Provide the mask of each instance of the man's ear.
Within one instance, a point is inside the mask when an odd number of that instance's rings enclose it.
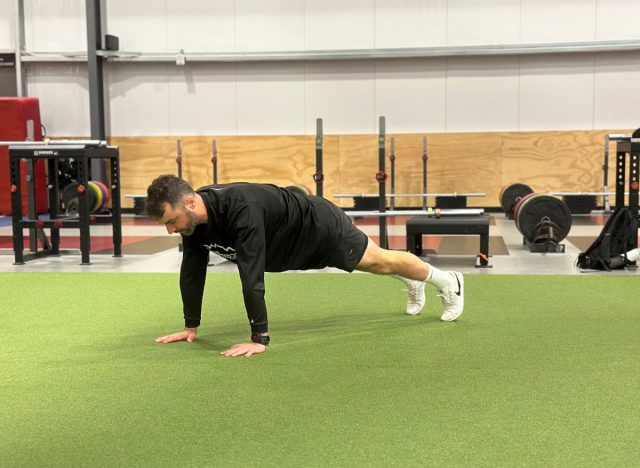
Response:
[[[195,210],[196,206],[196,200],[195,195],[187,195],[185,198],[184,202],[184,206],[190,210],[191,211]]]

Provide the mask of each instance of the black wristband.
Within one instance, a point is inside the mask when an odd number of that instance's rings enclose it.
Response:
[[[251,337],[251,341],[265,346],[265,347],[269,346],[270,342],[270,337],[267,335],[262,335],[258,333],[252,333]]]

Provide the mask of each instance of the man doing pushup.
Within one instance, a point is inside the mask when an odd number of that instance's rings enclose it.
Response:
[[[158,343],[195,340],[201,317],[201,311],[209,254],[213,252],[237,264],[241,280],[245,306],[251,330],[251,342],[237,344],[220,354],[227,356],[248,356],[265,352],[270,341],[266,308],[264,273],[335,267],[348,272],[356,270],[383,275],[393,275],[406,284],[408,291],[406,314],[417,315],[425,305],[425,283],[432,284],[439,292],[443,306],[442,321],[454,321],[462,314],[464,303],[464,280],[461,273],[440,270],[424,262],[412,253],[382,249],[357,228],[342,210],[323,198],[305,195],[272,185],[245,183],[206,186],[194,191],[187,182],[173,175],[163,175],[154,180],[147,190],[146,210],[149,217],[164,225],[169,233],[180,233],[183,238],[183,257],[180,272],[180,284],[185,325],[184,330],[156,339]]]

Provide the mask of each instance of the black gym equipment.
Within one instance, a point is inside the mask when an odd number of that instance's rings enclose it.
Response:
[[[423,142],[422,165],[423,187],[423,202],[422,206],[423,210],[427,210],[427,165],[428,161],[427,146],[427,137],[423,137]]]
[[[218,159],[217,144],[215,139],[213,139],[212,142],[212,156],[211,161],[212,163],[213,181],[214,184],[218,184],[218,169],[217,167],[218,163]]]
[[[440,235],[444,234],[473,235],[478,235],[480,238],[479,253],[476,257],[475,267],[480,268],[490,268],[493,266],[489,264],[489,237],[490,217],[487,213],[473,216],[454,216],[442,218],[438,217],[418,216],[414,217],[407,221],[406,226],[406,234],[407,250],[419,256],[423,254],[422,235]]]
[[[58,174],[60,183],[60,187],[63,188],[72,183],[77,181],[77,165],[75,161],[71,159],[69,160],[63,160],[59,161],[58,166]]]
[[[609,145],[612,141],[617,143],[622,142],[629,142],[631,137],[637,138],[634,131],[634,135],[610,134],[605,135],[603,168],[603,172],[604,212],[609,214],[611,211],[609,200],[608,176],[609,168]]]
[[[628,206],[636,213],[638,212],[639,186],[639,173],[640,169],[639,165],[640,155],[640,138],[628,137],[624,139],[620,139],[617,143],[616,156],[616,179],[615,202],[615,208],[625,206],[625,185],[627,169],[626,164],[626,158],[629,157],[629,173],[628,196]]]
[[[107,186],[97,181],[89,181],[87,188],[87,193],[90,213],[99,213],[104,211],[110,198],[110,192]],[[67,215],[76,216],[79,214],[79,199],[81,194],[80,183],[76,181],[65,186],[61,193],[61,199],[62,207],[65,211]]]
[[[525,184],[520,183],[516,183],[503,187],[499,197],[501,206],[508,219],[513,219],[513,212],[516,204],[525,196],[534,192],[532,188]]]
[[[78,182],[73,182],[65,187],[62,192],[61,197],[62,207],[65,211],[67,215],[75,216],[79,214],[79,209],[81,192],[79,191],[80,183]],[[95,203],[95,193],[91,190],[87,190],[88,204],[90,213]],[[81,190],[84,191],[84,185],[83,185]]]
[[[323,167],[323,123],[321,118],[317,118],[316,123],[315,155],[316,157],[316,172],[312,176],[313,179],[316,185],[316,195],[323,198],[323,184],[324,180]]]
[[[446,195],[444,196],[436,196],[435,208],[442,209],[463,209],[467,207],[467,198],[465,195],[461,195],[453,196]]]
[[[60,228],[77,228],[80,232],[80,245],[82,265],[90,265],[90,224],[112,224],[114,256],[120,258],[122,240],[121,225],[119,151],[117,147],[109,146],[103,141],[80,140],[37,143],[20,142],[9,146],[13,240],[13,245],[16,266],[22,264],[26,261],[44,256],[60,255]],[[46,159],[48,167],[48,184],[49,220],[41,220],[36,217],[27,216],[23,220],[21,184],[21,159],[30,162],[40,159]],[[90,215],[91,207],[95,205],[95,199],[91,200],[91,194],[97,195],[89,184],[89,167],[92,160],[109,160],[111,168],[111,191],[112,207],[110,215]],[[59,172],[57,164],[61,160],[75,159],[77,166],[77,183],[75,190],[78,195],[77,216],[70,216],[60,213]],[[37,228],[42,234],[45,227],[51,230],[51,244],[43,242],[43,250],[38,252],[36,243],[31,243],[31,255],[24,255],[23,228]],[[35,198],[35,191],[29,190],[29,198]]]
[[[538,194],[532,193],[523,197],[516,205],[514,209],[514,218],[517,229],[523,236],[523,243],[528,246],[531,252],[549,252],[564,253],[565,245],[560,243],[569,233],[572,223],[571,211],[564,201],[555,197],[545,194]]]
[[[597,209],[597,199],[596,195],[580,194],[582,195],[565,195],[562,197],[565,202],[569,208],[572,214],[588,214]]]
[[[178,178],[182,179],[182,140],[178,139],[177,142],[177,154],[176,159],[178,175]],[[184,247],[182,242],[182,238],[180,238],[180,242],[178,246],[178,251],[183,253]]]
[[[390,193],[393,194],[395,193],[395,158],[396,160],[395,153],[395,138],[391,137],[390,140],[390,157],[389,155],[390,163]],[[393,210],[395,209],[395,196],[390,199],[390,209]]]
[[[386,210],[386,198],[385,196],[387,175],[385,171],[386,143],[386,120],[384,116],[380,116],[379,119],[378,155],[379,165],[379,170],[376,174],[376,180],[379,186],[379,196],[378,211],[383,214]],[[387,247],[387,218],[383,216],[379,218],[379,242],[381,248],[386,249]]]
[[[178,171],[178,176],[181,180],[182,178],[182,140],[178,139],[177,142],[177,153],[176,160]]]

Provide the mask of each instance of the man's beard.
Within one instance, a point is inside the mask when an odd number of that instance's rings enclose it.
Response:
[[[194,231],[198,224],[198,220],[195,214],[189,211],[185,210],[186,213],[189,220],[185,228],[181,229],[178,233],[184,236],[188,236],[192,235]]]

